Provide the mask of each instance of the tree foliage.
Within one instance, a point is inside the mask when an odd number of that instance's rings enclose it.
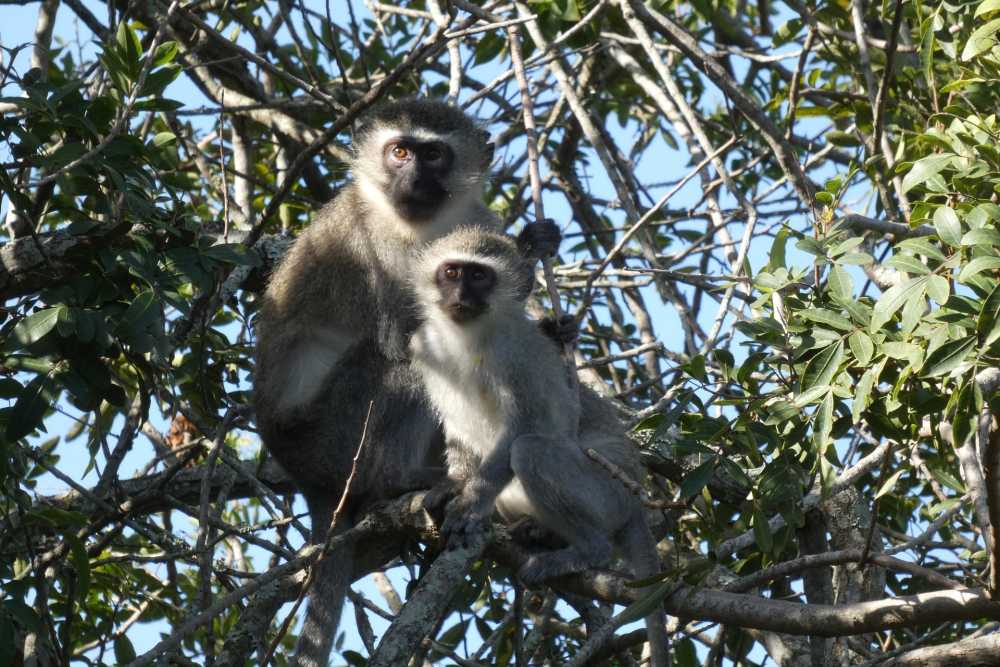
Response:
[[[563,307],[581,314],[580,377],[621,403],[650,474],[644,493],[656,517],[665,569],[653,594],[642,596],[615,573],[589,572],[524,592],[509,575],[526,554],[502,530],[469,572],[439,556],[434,530],[411,495],[378,509],[363,538],[406,532],[413,546],[389,573],[353,595],[357,629],[342,641],[339,662],[383,665],[392,651],[437,664],[581,664],[588,655],[615,665],[635,664],[645,631],[595,632],[613,616],[617,628],[662,600],[668,610],[675,664],[988,664],[1000,650],[1000,420],[996,417],[1000,343],[1000,2],[670,2],[543,0],[490,3],[418,0],[397,3],[175,2],[107,3],[47,0],[23,4],[38,16],[34,32],[2,44],[0,187],[6,203],[0,261],[0,399],[0,664],[284,663],[296,628],[286,621],[316,550],[296,551],[307,533],[290,483],[261,452],[249,408],[256,298],[289,240],[344,181],[352,127],[378,101],[416,94],[454,99],[492,130],[499,151],[486,199],[512,230],[545,214],[563,224],[564,242],[554,273]],[[398,604],[457,576],[462,585],[432,599],[431,625],[409,644]],[[528,139],[537,141],[541,180],[529,178]],[[394,624],[380,644],[370,622],[380,615]],[[516,56],[522,56],[528,80],[518,85]],[[535,311],[553,307],[539,288]],[[527,101],[536,134],[524,129]]]

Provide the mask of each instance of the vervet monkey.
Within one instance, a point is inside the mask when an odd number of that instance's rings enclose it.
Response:
[[[449,476],[458,492],[448,505],[441,533],[453,544],[470,542],[474,534],[486,530],[495,507],[507,522],[530,518],[567,543],[562,549],[532,555],[517,574],[529,586],[557,576],[609,564],[616,544],[625,553],[638,576],[645,577],[659,571],[658,558],[641,504],[624,486],[585,454],[590,447],[637,479],[641,471],[634,450],[625,442],[624,429],[612,407],[584,386],[573,396],[558,349],[525,314],[523,303],[532,285],[522,257],[508,238],[481,229],[461,228],[427,247],[416,270],[414,287],[423,320],[410,342],[412,364],[423,380],[429,400],[443,423]],[[666,666],[667,646],[663,611],[646,618],[654,665]],[[580,401],[579,425],[573,408]]]
[[[314,543],[326,540],[332,513],[344,490],[363,431],[367,428],[366,440],[337,530],[345,531],[368,503],[429,486],[442,475],[439,425],[422,400],[420,382],[405,360],[407,339],[415,324],[415,310],[406,283],[419,248],[462,223],[498,231],[499,221],[481,201],[484,180],[494,152],[487,134],[466,114],[443,102],[411,99],[389,104],[371,113],[355,137],[351,169],[353,178],[300,235],[275,272],[263,297],[257,319],[256,420],[264,444],[297,484],[309,505]],[[301,666],[326,665],[347,588],[354,577],[356,545],[344,545],[319,563],[294,661]],[[559,242],[559,229],[550,223],[529,225],[518,241],[525,252],[537,256],[554,252]]]

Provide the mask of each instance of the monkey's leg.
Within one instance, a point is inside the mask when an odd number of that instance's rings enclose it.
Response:
[[[539,583],[547,578],[607,565],[611,560],[613,549],[610,537],[630,518],[627,494],[616,481],[595,466],[575,443],[534,435],[526,435],[515,440],[511,452],[511,467],[523,487],[533,514],[540,523],[564,539],[570,546],[551,552],[533,555],[518,574],[528,584]]]

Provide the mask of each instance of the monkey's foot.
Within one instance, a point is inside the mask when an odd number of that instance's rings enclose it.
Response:
[[[529,587],[536,587],[551,578],[583,571],[587,569],[587,563],[580,559],[567,559],[557,552],[532,555],[518,571],[518,578]]]
[[[605,567],[611,560],[611,543],[596,541],[584,549],[573,546],[530,556],[526,562],[518,571],[518,576],[524,583],[530,587],[536,586],[549,578],[581,572],[589,569]]]
[[[447,545],[448,549],[466,548],[479,542],[490,530],[490,523],[487,517],[475,512],[460,512],[450,511],[441,528],[441,534]]]
[[[508,530],[511,539],[519,545],[527,547],[539,546],[551,549],[563,547],[567,544],[557,535],[530,517],[523,517],[511,524]]]

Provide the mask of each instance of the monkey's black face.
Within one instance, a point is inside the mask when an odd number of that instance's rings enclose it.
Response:
[[[383,162],[390,177],[387,194],[397,212],[406,219],[416,223],[432,219],[450,195],[446,186],[454,161],[454,151],[445,141],[423,141],[410,137],[400,137],[387,142],[383,149]]]
[[[439,305],[456,323],[465,323],[475,319],[489,309],[489,298],[497,282],[496,272],[488,266],[479,263],[454,261],[441,263],[435,274],[435,281],[440,294]]]

